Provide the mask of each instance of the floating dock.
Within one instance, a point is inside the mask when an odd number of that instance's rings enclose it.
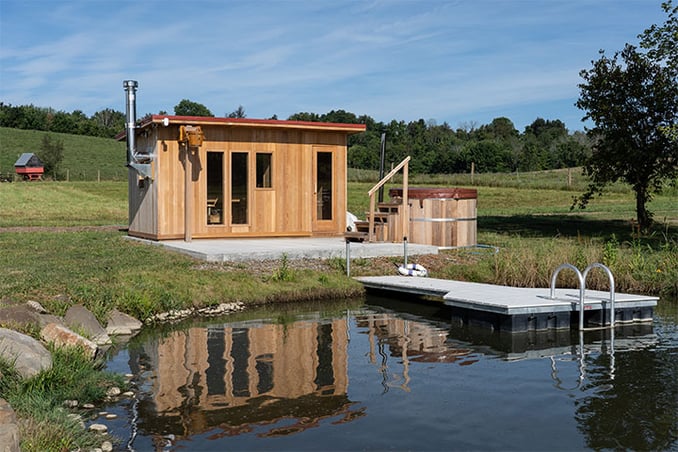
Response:
[[[524,288],[430,278],[400,276],[356,277],[367,289],[404,295],[422,296],[440,299],[452,310],[452,320],[467,325],[476,325],[509,332],[539,331],[553,329],[579,328],[579,316],[580,294],[579,289],[556,288],[552,299],[548,288]],[[651,322],[658,297],[616,293],[614,301],[615,324],[623,324],[639,322]],[[584,301],[584,321],[587,328],[609,324],[610,293],[586,289]]]

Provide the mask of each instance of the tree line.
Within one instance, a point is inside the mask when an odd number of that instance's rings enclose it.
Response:
[[[125,114],[109,108],[97,112],[89,117],[79,110],[75,110],[70,113],[53,109],[31,105],[14,106],[0,102],[0,127],[16,128],[27,130],[32,130],[109,138],[113,137],[125,128]]]
[[[581,166],[590,154],[591,145],[587,136],[582,132],[570,133],[562,121],[537,118],[521,132],[516,129],[512,121],[505,117],[500,117],[485,125],[466,124],[454,129],[447,123],[438,124],[434,121],[421,119],[409,122],[393,120],[388,123],[377,122],[368,116],[357,116],[349,112],[338,110],[322,115],[310,113],[298,113],[291,116],[290,120],[318,121],[366,124],[366,132],[349,137],[348,163],[351,168],[378,169],[380,158],[381,136],[385,134],[387,162],[396,163],[411,155],[410,170],[414,173],[467,173],[471,171],[472,164],[476,172],[500,172],[533,171]]]
[[[471,122],[454,130],[448,123],[438,124],[432,120],[378,122],[366,115],[358,115],[342,110],[333,110],[324,114],[302,112],[291,115],[288,120],[365,124],[367,132],[349,137],[348,161],[350,167],[364,169],[379,169],[381,135],[386,133],[387,162],[397,163],[408,155],[412,156],[411,171],[415,173],[459,173],[470,172],[472,163],[476,172],[498,172],[531,171],[581,166],[590,152],[590,142],[583,132],[570,133],[562,121],[538,118],[521,133],[507,117],[496,118],[489,124],[478,126]],[[0,126],[22,129],[112,138],[125,128],[125,113],[111,109],[100,110],[89,117],[79,110],[70,113],[32,105],[14,106],[0,102]],[[183,98],[174,108],[176,115],[203,116],[214,116],[204,105]],[[240,105],[229,117],[246,118],[245,109]]]

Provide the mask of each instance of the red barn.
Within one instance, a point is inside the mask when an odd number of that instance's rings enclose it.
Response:
[[[37,155],[33,153],[23,153],[15,163],[15,168],[16,174],[22,176],[24,180],[34,181],[35,180],[41,180],[44,173],[44,165]]]

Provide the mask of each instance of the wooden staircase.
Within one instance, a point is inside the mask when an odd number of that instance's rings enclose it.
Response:
[[[356,231],[345,233],[346,239],[352,241],[402,242],[409,232],[409,213],[407,195],[408,163],[411,158],[408,156],[368,192],[370,199],[370,210],[365,213],[367,220],[355,222]],[[376,203],[374,198],[376,191],[395,175],[401,169],[403,169],[403,179],[404,197],[396,201]]]

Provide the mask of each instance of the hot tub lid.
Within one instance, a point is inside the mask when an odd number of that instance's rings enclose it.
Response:
[[[473,189],[453,187],[413,187],[408,189],[408,198],[419,199],[477,199],[477,190]],[[392,188],[388,191],[391,198],[402,197],[403,192],[403,188]]]

